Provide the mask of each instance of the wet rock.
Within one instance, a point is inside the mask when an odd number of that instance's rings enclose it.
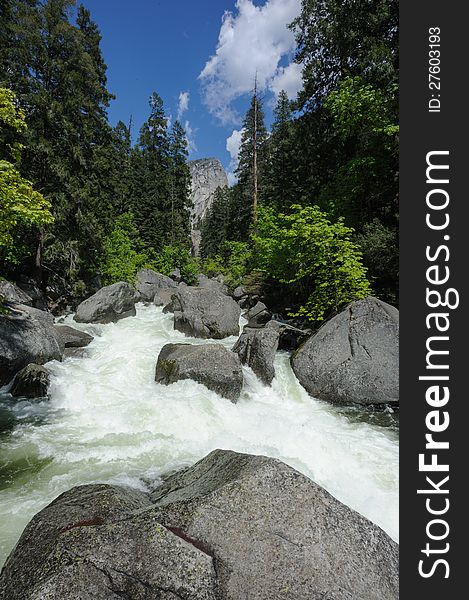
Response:
[[[311,330],[303,330],[282,322],[273,319],[266,324],[266,328],[270,328],[273,329],[279,333],[279,342],[278,349],[290,351],[295,350],[309,338],[311,334]]]
[[[168,385],[180,380],[191,379],[204,385],[209,389],[234,402],[238,400],[242,390],[243,380],[241,365],[238,355],[228,350],[220,344],[193,345],[189,344],[167,344],[162,348],[157,361],[155,380],[159,383]]]
[[[86,323],[100,323],[104,324],[117,321],[136,314],[135,305],[138,298],[134,288],[130,284],[123,282],[119,282],[112,285],[101,288],[98,292],[80,304],[73,319],[77,322]]]
[[[158,293],[160,289],[177,288],[177,284],[174,280],[167,276],[148,269],[142,269],[137,275],[137,280],[136,287],[139,294],[139,300],[145,302],[153,302],[156,294]]]
[[[192,337],[220,339],[233,335],[239,335],[239,319],[241,311],[236,302],[230,297],[211,289],[188,286],[179,288],[173,295],[170,303],[164,308],[164,312],[174,312],[174,328]]]
[[[312,396],[335,403],[354,403],[366,405],[399,404],[399,382],[398,373],[399,313],[397,309],[373,297],[368,298],[351,303],[347,308],[324,324],[292,357],[292,367],[299,381]]]
[[[53,316],[43,311],[28,306],[16,304],[5,314],[0,314],[0,386],[8,383],[19,370],[31,363],[41,365],[51,360],[62,360],[64,345],[59,335],[55,329]]]
[[[11,395],[15,397],[34,398],[42,398],[46,396],[50,382],[50,374],[48,370],[41,365],[34,364],[30,364],[19,371],[15,376],[12,387],[10,391]]]
[[[242,363],[249,366],[263,383],[270,385],[275,375],[274,361],[279,342],[279,333],[273,329],[264,328],[260,329],[245,327],[240,337],[234,346],[232,350],[239,355]]]
[[[55,325],[56,330],[62,339],[64,344],[65,348],[81,348],[85,347],[90,344],[94,337],[84,332],[80,331],[67,325]]]
[[[259,301],[253,307],[248,310],[246,317],[248,320],[248,327],[255,328],[259,327],[263,327],[272,317],[272,313],[268,310],[266,305]]]

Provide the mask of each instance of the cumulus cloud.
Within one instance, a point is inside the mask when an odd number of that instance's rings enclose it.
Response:
[[[236,176],[234,172],[238,165],[238,160],[243,130],[237,130],[235,129],[230,136],[226,139],[226,148],[230,155],[231,159],[229,170],[227,174],[228,176],[229,184],[232,185],[237,182]]]
[[[251,0],[237,0],[235,13],[226,11],[223,17],[215,54],[208,60],[199,76],[202,83],[204,100],[210,111],[224,123],[237,122],[238,116],[232,106],[233,100],[252,90],[256,74],[259,90],[276,92],[281,84],[288,85],[288,93],[293,94],[298,90],[301,77],[301,69],[290,66],[280,67],[283,58],[291,59],[295,46],[294,33],[286,27],[300,12],[301,0],[267,0],[263,6],[255,6]]]
[[[190,97],[190,93],[186,91],[187,92],[180,92],[179,96],[177,117],[179,121],[180,120],[185,112],[188,110],[189,106]]]
[[[287,93],[289,99],[294,100],[297,96],[302,86],[302,65],[292,62],[286,67],[278,69],[276,74],[272,79],[270,87],[273,92],[277,95],[283,90]]]

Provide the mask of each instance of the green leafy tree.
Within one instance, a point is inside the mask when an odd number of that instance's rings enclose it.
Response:
[[[371,290],[358,246],[352,240],[353,230],[344,226],[342,219],[333,224],[317,206],[305,207],[293,205],[291,214],[277,214],[270,208],[265,208],[261,211],[257,232],[254,236],[255,248],[255,255],[259,269],[265,271],[280,283],[298,287],[305,302],[293,316],[302,316],[315,323],[321,322],[328,314],[339,309],[346,303],[369,295]]]
[[[24,112],[15,105],[15,95],[11,90],[0,88],[0,250],[5,258],[12,257],[13,246],[20,241],[15,238],[15,234],[18,230],[18,226],[38,227],[52,222],[53,218],[50,212],[50,203],[38,192],[33,187],[31,182],[22,177],[19,171],[19,162],[21,158],[22,145],[16,138],[26,127]]]
[[[297,47],[297,62],[303,65],[303,89],[299,95],[300,107],[314,110],[346,77],[365,76],[366,81],[383,89],[397,82],[398,58],[398,11],[399,3],[395,0],[302,0],[302,9],[300,15],[290,26],[296,32]]]
[[[143,252],[139,251],[140,244],[137,231],[132,214],[128,212],[121,215],[116,219],[114,227],[110,234],[106,237],[104,245],[104,252],[101,270],[103,281],[106,285],[121,281],[125,281],[131,283],[135,282],[138,271],[144,267],[148,262],[148,256]]]

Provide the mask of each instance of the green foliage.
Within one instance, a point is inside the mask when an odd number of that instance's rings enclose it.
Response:
[[[138,251],[139,242],[138,237],[138,232],[135,226],[133,215],[130,213],[124,213],[116,219],[114,228],[110,234],[105,238],[104,247],[104,254],[101,269],[104,284],[107,285],[120,281],[124,281],[130,283],[135,283],[137,272],[148,264],[148,256],[144,253]]]
[[[331,92],[325,100],[324,105],[332,114],[334,125],[343,141],[352,136],[362,136],[371,134],[388,136],[392,139],[398,134],[399,126],[392,122],[390,100],[382,91],[363,81],[361,77],[354,77],[343,80],[338,89]]]
[[[148,266],[158,272],[168,276],[176,269],[180,270],[182,279],[189,284],[194,284],[197,280],[197,275],[199,271],[197,260],[191,256],[186,247],[179,245],[166,245],[158,252],[151,255],[150,261]]]
[[[358,246],[351,239],[353,230],[345,226],[342,219],[333,224],[317,206],[305,207],[293,205],[291,215],[277,214],[271,209],[265,208],[261,211],[257,231],[253,237],[256,248],[255,255],[258,267],[269,274],[280,283],[298,287],[302,290],[305,299],[304,303],[293,316],[302,316],[313,322],[320,322],[332,311],[336,311],[350,301],[362,298],[370,294],[371,290]]]
[[[367,223],[363,229],[363,233],[356,236],[356,241],[360,248],[363,255],[363,261],[368,270],[373,276],[373,285],[380,290],[380,296],[393,305],[398,305],[399,301],[398,290],[396,286],[399,272],[399,252],[397,231],[387,227],[381,223],[378,219],[374,219],[371,223]]]
[[[21,144],[12,137],[26,129],[23,111],[19,110],[15,104],[15,95],[9,90],[0,88],[0,237],[0,248],[5,249],[11,253],[11,248],[16,242],[14,235],[20,225],[34,226],[38,227],[52,222],[53,218],[49,210],[51,205],[39,192],[35,191],[31,182],[22,177],[18,169],[18,162],[21,156]],[[14,162],[10,162],[3,158],[9,155]]]
[[[226,241],[220,249],[220,253],[206,258],[202,263],[202,270],[207,276],[212,277],[219,275],[223,275],[226,285],[232,290],[243,283],[244,279],[251,271],[253,263],[253,254],[251,245],[249,243],[236,241]]]

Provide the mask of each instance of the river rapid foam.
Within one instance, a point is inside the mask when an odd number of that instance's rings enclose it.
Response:
[[[103,482],[133,486],[142,490],[154,489],[164,474],[192,464],[217,447],[279,458],[326,488],[330,493],[380,526],[394,539],[398,540],[398,429],[373,424],[359,411],[346,411],[310,397],[297,381],[290,367],[288,353],[277,353],[276,376],[271,387],[264,386],[248,368],[244,368],[245,385],[241,399],[236,405],[192,381],[182,381],[167,387],[154,382],[156,360],[161,347],[168,342],[204,343],[208,341],[188,338],[173,329],[173,317],[154,306],[137,305],[137,316],[106,325],[78,325],[69,316],[64,322],[95,336],[84,357],[49,363],[52,376],[49,399],[42,402],[16,401],[3,393],[0,408],[7,431],[0,436],[0,566],[4,561],[31,517],[64,491],[78,484]],[[237,338],[227,338],[221,342],[230,349]]]

